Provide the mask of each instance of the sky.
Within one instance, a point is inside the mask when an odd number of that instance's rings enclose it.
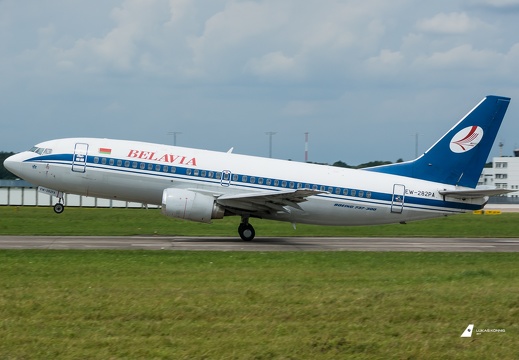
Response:
[[[305,160],[305,133],[308,133],[308,161],[330,163],[340,160],[351,165],[377,160],[390,161],[409,160],[426,150],[484,97],[488,94],[510,96],[512,100],[491,156],[510,155],[519,145],[519,0],[443,0],[439,1],[383,0],[304,0],[96,0],[0,0],[0,151],[23,151],[42,141],[66,137],[102,137],[173,144],[175,137],[177,145],[223,151],[233,147],[235,153],[268,157],[272,138],[272,157],[300,161]]]

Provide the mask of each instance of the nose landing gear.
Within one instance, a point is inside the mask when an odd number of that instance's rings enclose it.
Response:
[[[57,214],[61,214],[64,210],[64,205],[61,203],[56,203],[53,208],[54,212]]]
[[[60,214],[64,211],[65,207],[63,199],[63,193],[59,192],[58,195],[58,203],[55,204],[53,208],[53,209],[56,214]]]

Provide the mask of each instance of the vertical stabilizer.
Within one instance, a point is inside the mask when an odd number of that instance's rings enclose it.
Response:
[[[498,96],[487,96],[428,150],[420,157],[412,161],[370,168],[365,170],[404,176],[453,185],[475,188],[488,157],[509,104],[510,98]]]

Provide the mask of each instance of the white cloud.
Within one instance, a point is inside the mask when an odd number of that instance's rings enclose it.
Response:
[[[487,69],[500,63],[502,59],[502,55],[490,50],[477,50],[468,44],[461,45],[444,52],[436,52],[429,56],[416,59],[416,64],[423,65],[428,68],[447,69],[460,69],[464,70],[475,69]]]
[[[464,34],[476,28],[479,21],[471,19],[466,13],[462,12],[461,13],[455,12],[450,13],[440,13],[431,18],[419,20],[416,25],[417,29],[424,32],[442,34]]]
[[[298,69],[297,59],[286,56],[280,51],[275,52],[269,53],[259,58],[253,58],[246,64],[245,69],[255,75],[268,78],[282,76],[280,77],[296,78],[301,76],[301,69]]]
[[[370,67],[383,66],[395,66],[401,64],[404,58],[403,54],[399,51],[392,51],[388,49],[382,49],[378,55],[368,58],[366,62]]]

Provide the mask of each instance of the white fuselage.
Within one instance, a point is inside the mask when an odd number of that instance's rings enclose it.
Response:
[[[65,192],[83,195],[160,205],[164,189],[170,188],[186,189],[214,196],[216,200],[223,195],[245,195],[281,192],[293,189],[312,189],[324,192],[310,197],[294,207],[285,207],[286,211],[263,212],[257,217],[300,223],[331,225],[357,225],[391,223],[430,218],[483,208],[486,198],[467,199],[445,198],[438,191],[453,190],[454,186],[389,174],[226,153],[132,141],[88,138],[70,138],[39,143],[37,148],[15,155],[11,160],[11,164],[16,160],[14,172],[33,184]],[[254,218],[255,206],[251,205],[251,214]]]

